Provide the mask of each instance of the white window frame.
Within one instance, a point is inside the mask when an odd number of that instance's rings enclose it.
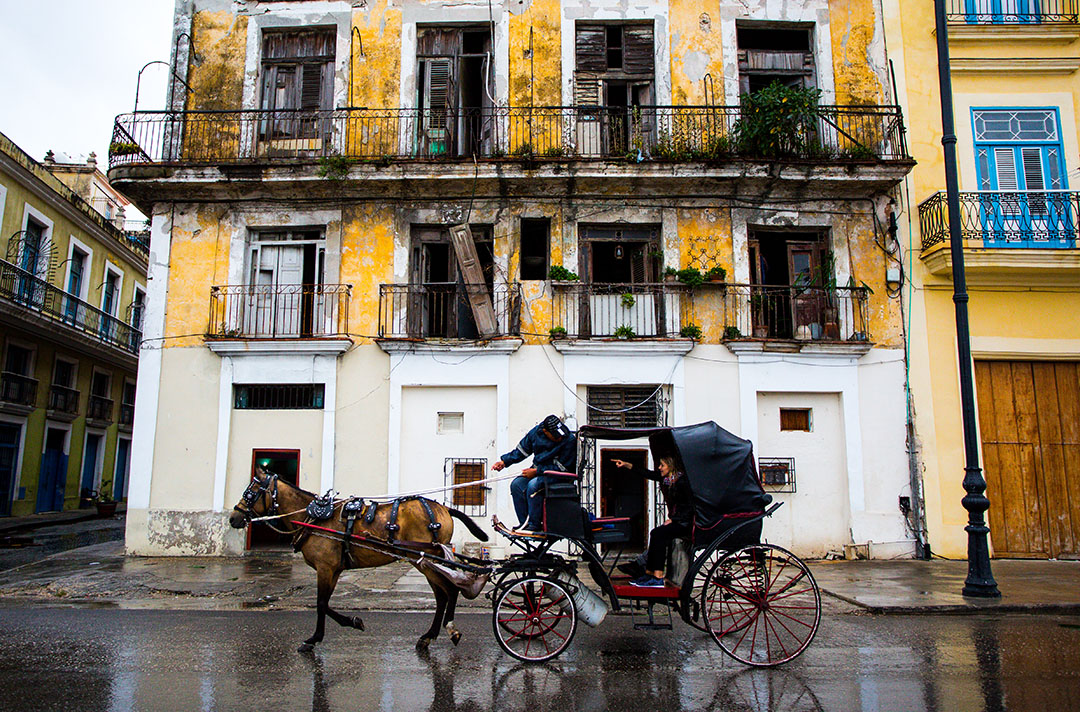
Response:
[[[118,500],[126,498],[131,478],[132,467],[131,469],[133,441],[131,437],[126,437],[118,436],[114,450],[114,465],[112,473],[112,480],[113,490],[111,495],[114,500]],[[115,488],[118,468],[120,463],[120,449],[119,445],[122,440],[128,442],[128,455],[127,472],[124,479],[122,492],[117,493]]]
[[[136,301],[135,297],[140,294],[142,295],[143,315],[145,318],[146,304],[146,296],[147,292],[144,286],[137,283],[133,284],[132,298],[129,304],[133,305]],[[129,321],[130,325],[137,328],[141,331],[142,329],[142,325],[141,321],[137,326],[133,321]],[[130,312],[134,317],[134,309]]]
[[[76,248],[86,254],[86,265],[83,282],[80,286],[79,293],[72,295],[86,303],[89,290],[89,286],[92,279],[94,249],[71,234],[65,262],[66,266],[61,289],[66,292],[70,283],[70,279],[73,253]]]
[[[114,374],[110,370],[94,366],[91,372],[91,378],[88,387],[88,397],[98,395],[93,392],[94,377],[99,373],[105,374],[108,378],[108,382],[107,395],[98,397],[104,397],[113,400],[112,396],[114,383],[113,378]]]
[[[94,464],[94,471],[93,482],[90,489],[100,491],[104,467],[105,453],[108,443],[108,437],[107,430],[90,427],[86,427],[84,433],[83,446],[78,471],[78,477],[80,492],[82,488],[82,478],[85,465],[87,451],[86,448],[88,439],[92,435],[101,437],[101,444],[96,455],[96,461]]]
[[[49,263],[52,257],[52,251],[55,247],[52,242],[54,223],[46,214],[38,210],[28,203],[24,203],[24,209],[21,229],[24,233],[28,228],[31,217],[37,222],[42,224],[45,228],[42,234],[41,241],[43,245],[49,243],[49,251],[42,263],[45,265],[44,271],[35,272],[35,276],[43,280],[47,275]]]
[[[65,355],[55,354],[54,357],[52,370],[50,374],[50,386],[57,385],[55,379],[57,362],[63,362],[72,366],[73,374],[72,384],[66,387],[78,390],[79,368],[79,360]]]
[[[124,272],[119,266],[109,260],[106,260],[102,276],[103,278],[99,286],[100,295],[98,308],[103,312],[118,319],[119,306],[122,300],[124,277]],[[110,313],[104,308],[105,294],[104,287],[111,273],[118,277],[114,304],[116,313]]]

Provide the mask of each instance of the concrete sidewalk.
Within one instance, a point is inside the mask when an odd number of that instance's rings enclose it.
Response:
[[[99,605],[123,607],[225,609],[251,608],[308,609],[315,605],[315,576],[299,556],[288,551],[260,552],[233,558],[125,557],[122,542],[108,542],[67,551],[36,562],[0,572],[0,606],[39,605]],[[883,614],[949,614],[982,613],[989,611],[1080,614],[1080,562],[994,560],[993,571],[1003,596],[999,599],[966,599],[960,594],[967,571],[966,561],[897,561],[811,562],[811,568],[822,590],[825,604],[835,609]],[[425,580],[409,564],[397,563],[385,567],[345,572],[334,595],[341,607],[356,610],[401,610],[430,608],[434,602]],[[472,601],[462,601],[461,606],[486,608],[490,604],[483,595]]]

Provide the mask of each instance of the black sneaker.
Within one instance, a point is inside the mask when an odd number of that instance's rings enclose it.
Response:
[[[647,574],[630,581],[630,585],[640,587],[662,588],[666,586],[665,582],[661,579],[648,574]]]
[[[632,560],[617,565],[616,569],[620,572],[632,578],[637,578],[643,576],[646,572],[645,568],[637,560]]]

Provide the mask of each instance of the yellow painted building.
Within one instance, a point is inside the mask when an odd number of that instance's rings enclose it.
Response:
[[[124,229],[121,219],[124,200],[109,187],[92,154],[85,163],[58,163],[51,156],[41,165],[0,133],[0,451],[0,517],[87,507],[91,493],[124,500],[129,482],[136,373],[147,260],[145,235]]]
[[[253,10],[222,0],[177,4],[173,65],[192,90],[174,85],[168,111],[118,116],[110,156],[110,179],[154,219],[147,340],[159,345],[141,360],[135,458],[140,479],[129,502],[127,547],[134,553],[223,553],[259,544],[227,529],[226,516],[261,459],[307,489],[369,495],[429,490],[478,477],[538,419],[555,412],[577,424],[681,424],[712,420],[754,441],[771,491],[787,504],[765,526],[769,539],[815,556],[857,544],[876,556],[910,555],[916,547],[900,497],[912,497],[905,441],[904,340],[898,285],[887,280],[898,254],[888,218],[891,194],[912,166],[887,66],[883,15],[879,0],[810,0],[785,4],[782,16],[765,0],[717,6],[680,1],[558,2],[283,2]],[[612,444],[600,443],[583,476],[586,504],[598,513],[630,516],[641,544],[659,506],[657,493],[611,476]],[[506,485],[455,502],[473,513],[514,519]],[[617,450],[646,461],[642,443]]]
[[[990,505],[987,515],[995,557],[1074,558],[1080,554],[1080,295],[1080,252],[1077,240],[1078,202],[1071,186],[1080,171],[1076,116],[1080,99],[1080,24],[1077,3],[1067,0],[1034,3],[947,0],[948,28],[958,156],[960,201],[982,462]],[[931,550],[947,557],[966,557],[966,511],[962,506],[964,465],[949,235],[945,202],[940,99],[932,3],[887,2],[888,43],[909,122],[909,146],[918,165],[905,182],[901,238],[910,242],[906,270],[913,287],[904,294],[911,297],[911,379],[925,489],[926,516]]]

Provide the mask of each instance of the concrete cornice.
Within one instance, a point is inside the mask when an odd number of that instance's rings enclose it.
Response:
[[[691,339],[673,339],[663,340],[625,340],[621,339],[605,340],[552,340],[552,345],[557,351],[566,355],[631,356],[686,355],[694,348],[695,342]]]
[[[1004,42],[1021,42],[1042,45],[1054,44],[1059,45],[1067,45],[1080,38],[1080,25],[1071,23],[1045,24],[1033,25],[976,24],[950,25],[948,31],[950,43],[964,44],[969,43]]]
[[[993,57],[995,58],[952,58],[951,69],[954,74],[977,74],[1018,75],[1038,74],[1043,75],[1066,75],[1074,73],[1080,68],[1080,57],[1016,58]]]
[[[797,340],[791,341],[748,341],[728,341],[724,343],[737,357],[772,356],[782,354],[804,357],[818,357],[829,356],[856,359],[868,353],[873,347],[872,343],[864,341],[840,342],[802,342]]]
[[[1080,249],[971,248],[966,246],[964,252],[965,274],[969,284],[981,286],[1020,286],[1037,285],[1042,287],[1061,286],[1080,290]],[[941,277],[952,277],[952,260],[950,251],[943,246],[922,255],[921,260],[931,274]]]
[[[347,338],[331,339],[253,341],[237,340],[209,340],[205,343],[209,349],[220,356],[236,357],[241,356],[253,356],[340,355],[349,349],[353,342]]]
[[[390,339],[380,339],[375,341],[384,352],[391,354],[409,353],[422,354],[456,354],[469,355],[474,354],[507,355],[517,351],[524,342],[521,338],[509,338],[486,341],[468,341],[456,342],[422,341]]]

